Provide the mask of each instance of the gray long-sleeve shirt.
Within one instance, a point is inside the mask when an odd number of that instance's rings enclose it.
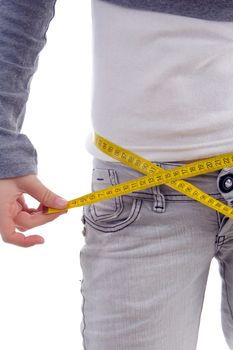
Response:
[[[33,174],[37,174],[37,152],[27,136],[20,133],[24,118],[26,109],[26,103],[29,97],[30,83],[38,65],[38,56],[46,42],[46,33],[50,21],[54,15],[54,10],[55,0],[0,0],[0,178],[5,178]]]
[[[102,0],[110,3],[137,9],[148,10],[167,13],[198,18],[203,19],[209,20],[224,21],[233,21],[233,0]]]
[[[20,133],[26,110],[26,105],[29,95],[31,80],[38,66],[39,53],[43,48],[46,43],[46,35],[50,22],[54,16],[56,0],[0,0],[0,178],[8,178],[32,174],[37,174],[37,152],[27,136]],[[226,0],[191,0],[92,0],[95,1],[106,1],[116,5],[168,13],[205,19],[209,20],[228,21],[233,21],[233,1]]]

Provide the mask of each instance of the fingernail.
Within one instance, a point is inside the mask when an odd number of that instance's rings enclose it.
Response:
[[[59,208],[62,207],[60,208],[66,207],[68,203],[67,200],[64,199],[60,197],[57,197],[55,200],[55,206]]]

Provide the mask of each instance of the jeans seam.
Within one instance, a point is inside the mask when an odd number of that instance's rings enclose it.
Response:
[[[218,211],[214,211],[216,212],[217,221],[218,225],[218,229],[220,229],[220,227],[221,221],[220,216]],[[219,230],[218,233],[217,235],[219,235]]]
[[[84,295],[82,291],[82,287],[84,279],[85,278],[82,278],[81,283],[80,292],[82,296],[82,307],[81,305],[82,317],[83,327],[81,331],[82,336],[83,340],[83,349],[86,350],[85,339],[84,330],[85,332],[86,326],[85,315],[84,311],[85,299]],[[81,250],[80,252],[80,263],[81,261]]]
[[[224,215],[221,221],[221,216],[219,212],[217,210],[216,212],[218,223],[218,233],[216,234],[216,238],[215,242],[216,246],[216,252],[219,252],[224,243],[229,239],[226,236],[226,235],[221,234],[222,228],[223,228],[223,224],[225,221],[227,217]]]
[[[216,251],[218,251],[221,246],[221,244],[219,244],[219,240],[220,230],[221,223],[220,216],[218,211],[215,211],[217,220],[218,227],[218,231],[215,237],[216,237],[215,242],[216,247]]]
[[[230,311],[231,318],[233,321],[233,314],[231,306],[229,301],[228,290],[226,281],[225,276],[225,264],[223,260],[222,260],[218,257],[223,270],[223,274],[222,274],[224,282],[225,289],[226,293],[226,298],[228,306]]]

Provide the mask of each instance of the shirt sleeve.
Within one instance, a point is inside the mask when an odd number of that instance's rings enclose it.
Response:
[[[0,0],[0,178],[9,178],[33,174],[37,174],[37,152],[28,137],[20,132],[23,124],[30,87],[31,80],[38,66],[38,60],[40,52],[46,44],[46,35],[50,22],[54,16],[56,0]]]

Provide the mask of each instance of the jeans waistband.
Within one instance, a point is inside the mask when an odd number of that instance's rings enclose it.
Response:
[[[135,179],[145,175],[144,174],[124,164],[117,161],[108,161],[102,160],[98,158],[93,158],[93,168],[112,169],[116,171],[118,177],[119,183]],[[218,190],[217,185],[217,178],[220,170],[209,172],[209,173],[196,176],[185,179],[188,182],[192,184],[207,193],[212,195],[217,198],[221,198],[221,195]],[[142,197],[148,197],[148,199],[158,193],[158,187],[163,196],[176,196],[178,200],[178,196],[184,196],[184,195],[172,188],[164,184],[164,185],[155,186],[150,188],[144,189],[142,191],[136,192],[135,191],[133,195],[137,194]],[[162,169],[167,170],[172,169],[186,164],[183,163],[151,161],[152,163],[157,165],[161,167]]]

